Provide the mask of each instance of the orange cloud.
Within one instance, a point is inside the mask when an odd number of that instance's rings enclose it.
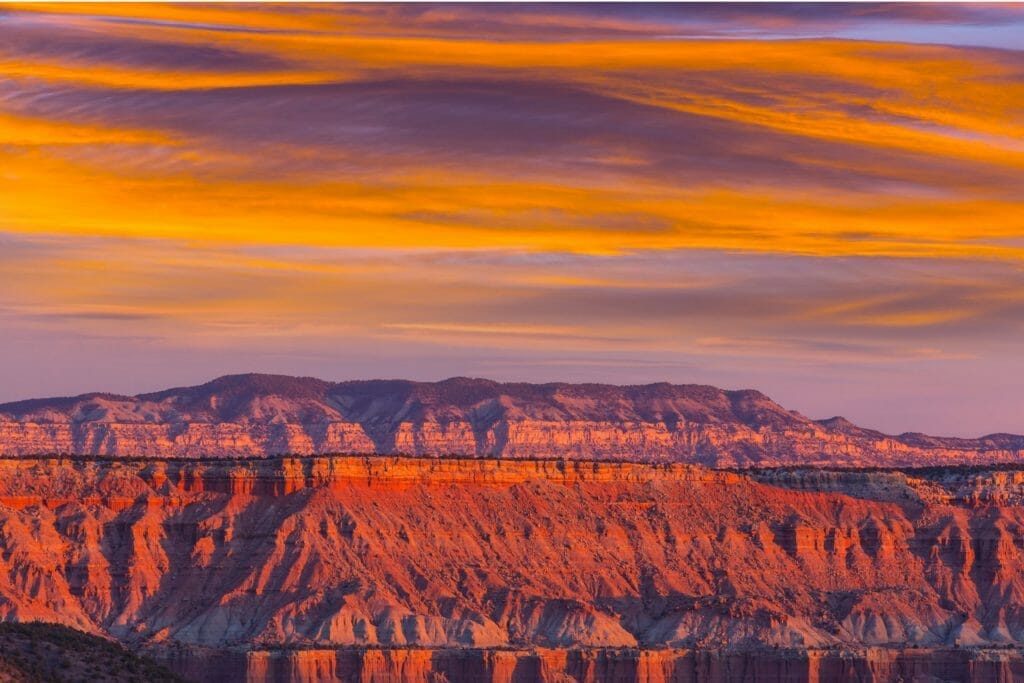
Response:
[[[933,400],[934,378],[959,373],[984,396],[981,377],[1018,375],[1024,252],[1024,75],[1017,51],[837,39],[821,27],[862,21],[840,5],[810,8],[805,16],[773,16],[771,8],[656,8],[499,6],[108,4],[5,5],[0,56],[0,315],[0,368],[36,379],[39,367],[62,376],[133,361],[146,378],[154,368],[195,362],[197,380],[233,369],[428,375],[502,372],[506,378],[704,381],[787,388],[808,397],[823,383],[844,380],[877,407],[879,387]],[[1003,8],[946,5],[926,8],[876,7],[869,26],[884,26],[887,15],[940,27],[969,18],[974,36]]]
[[[0,139],[35,146],[32,153],[1,151],[8,187],[0,202],[10,230],[33,232],[136,236],[225,242],[387,247],[508,248],[605,253],[636,249],[703,248],[831,255],[1020,257],[1019,248],[990,241],[1022,234],[1022,204],[1007,195],[1024,164],[1024,88],[1015,64],[983,52],[939,47],[824,41],[750,41],[616,40],[564,43],[367,35],[368,25],[380,27],[380,17],[367,14],[153,5],[14,7],[15,14],[40,14],[55,26],[84,23],[116,43],[130,35],[182,46],[207,45],[274,57],[273,66],[238,72],[210,70],[200,61],[190,70],[142,68],[117,62],[118,50],[91,50],[88,63],[54,54],[45,59],[8,54],[0,63],[17,95],[40,87],[70,89],[91,107],[111,90],[136,92],[124,108],[76,119],[77,106],[63,120],[31,114],[35,99],[20,110],[0,111]],[[666,115],[684,136],[688,120],[730,126],[753,141],[732,151],[724,173],[679,185],[672,166],[658,172],[651,151],[626,139],[605,146],[600,128],[586,133],[593,171],[544,173],[536,159],[452,159],[436,174],[412,137],[375,149],[354,149],[382,133],[347,133],[353,142],[318,143],[267,140],[257,147],[221,138],[219,132],[173,128],[178,104],[142,107],[130,104],[155,92],[214,93],[222,99],[258,86],[272,97],[304,97],[293,87],[328,82],[398,78],[495,82],[526,78],[553,88],[566,87]],[[778,174],[755,169],[779,161],[837,175],[871,187],[815,187],[805,178],[781,188]],[[257,171],[277,156],[296,167],[271,178],[239,178],[248,168]],[[345,173],[309,171],[330,153]],[[406,127],[420,115],[414,103],[393,114]],[[110,150],[123,145],[151,145],[130,158]],[[770,133],[784,136],[760,153],[755,140]],[[72,156],[60,148],[70,141],[90,147]],[[469,87],[452,106],[474,106]],[[346,103],[365,95],[355,91],[335,96]],[[145,45],[132,44],[134,59],[149,54]],[[552,152],[550,163],[580,163]],[[900,196],[899,183],[914,187],[910,196]],[[305,125],[281,119],[281,130]],[[103,117],[134,118],[130,123],[105,121]],[[587,116],[584,108],[564,116]]]

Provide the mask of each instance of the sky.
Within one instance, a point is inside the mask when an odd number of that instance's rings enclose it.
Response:
[[[840,414],[866,427],[951,436],[1024,431],[1024,4],[810,4],[22,5],[0,6],[0,401],[99,390],[133,394],[248,371],[318,376],[325,379],[486,377],[498,380],[697,383],[756,389],[814,419]]]

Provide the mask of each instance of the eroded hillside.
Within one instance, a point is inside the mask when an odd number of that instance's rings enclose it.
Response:
[[[689,466],[551,461],[437,460],[397,458],[310,458],[223,463],[7,460],[0,463],[0,617],[54,621],[128,641],[226,645],[540,646],[693,647],[1003,644],[1024,639],[1024,472],[949,472],[924,478],[897,472],[762,471],[744,475]]]

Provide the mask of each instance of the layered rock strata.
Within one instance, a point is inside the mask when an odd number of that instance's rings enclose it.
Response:
[[[11,459],[0,461],[0,619],[55,621],[138,645],[268,648],[669,648],[706,649],[878,647],[1015,646],[1024,642],[1024,481],[1019,471],[823,472],[817,470],[728,472],[691,466],[563,461],[327,457],[215,462]]]
[[[918,434],[888,435],[854,426],[841,418],[815,421],[785,409],[757,391],[725,391],[707,386],[657,384],[641,386],[501,384],[484,380],[458,378],[436,383],[377,381],[331,383],[315,379],[260,375],[225,376],[208,384],[131,397],[96,393],[65,399],[40,399],[0,405],[0,455],[91,454],[171,458],[261,457],[277,454],[375,453],[466,457],[616,459],[653,462],[684,462],[722,467],[809,464],[840,466],[895,466],[1017,462],[1024,451],[1024,437],[1000,434],[974,439],[936,438]]]
[[[368,650],[214,651],[192,648],[159,652],[185,676],[194,680],[216,680],[228,683],[320,683],[326,681],[345,681],[351,683],[419,683],[426,680],[453,683],[734,683],[757,681],[775,683],[849,683],[894,681],[980,683],[1011,683],[1024,679],[1024,656],[1019,651],[950,649],[782,650],[743,651],[645,650],[604,649],[600,650],[486,650],[464,649],[424,650]]]

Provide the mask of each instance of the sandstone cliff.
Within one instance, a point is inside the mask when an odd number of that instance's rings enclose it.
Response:
[[[306,681],[539,681],[918,680],[1011,681],[1024,674],[1019,648],[1024,642],[1024,470],[947,467],[908,471],[754,470],[738,473],[682,464],[387,457],[380,456],[198,461],[59,458],[0,459],[0,619],[55,621],[141,647],[197,680]]]
[[[978,439],[936,438],[918,434],[891,436],[857,427],[840,418],[816,421],[784,409],[757,391],[725,391],[708,386],[659,384],[642,386],[500,384],[484,380],[458,378],[436,383],[377,381],[329,383],[315,379],[260,375],[222,377],[204,385],[130,397],[97,393],[66,399],[40,399],[0,405],[0,454],[25,456],[56,453],[163,457],[259,457],[276,454],[366,453],[518,458],[563,457],[596,460],[621,459],[652,462],[684,462],[723,467],[804,464],[855,466],[1014,462],[1024,453],[1024,436],[992,435]]]
[[[259,683],[423,683],[781,683],[935,683],[949,681],[960,683],[1013,683],[1024,678],[1024,657],[1019,651],[933,648],[926,649],[800,650],[721,651],[609,649],[577,649],[483,650],[479,649],[407,650],[332,649],[257,651],[218,651],[190,648],[162,652],[162,656],[192,680]]]
[[[927,472],[716,471],[693,466],[578,462],[328,457],[213,462],[29,459],[0,461],[0,619],[53,621],[134,643],[249,648],[345,646],[519,648],[716,648],[999,645],[1024,643],[1024,472],[954,470]]]

